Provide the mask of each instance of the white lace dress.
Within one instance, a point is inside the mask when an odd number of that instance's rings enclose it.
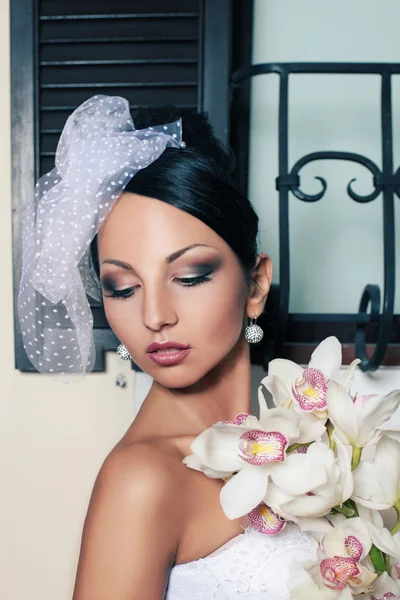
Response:
[[[293,524],[287,524],[282,531],[274,536],[263,535],[250,527],[207,557],[181,565],[177,565],[172,568],[165,600],[289,600],[287,585],[289,574],[293,565],[298,562],[315,560],[316,552],[309,536],[303,533]]]

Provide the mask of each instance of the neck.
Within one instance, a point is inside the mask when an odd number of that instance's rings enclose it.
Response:
[[[218,421],[232,420],[240,412],[250,412],[250,363],[248,343],[241,339],[228,356],[215,368],[197,383],[189,387],[180,389],[168,389],[158,383],[154,382],[134,422],[134,429],[141,434],[152,436],[195,436]]]

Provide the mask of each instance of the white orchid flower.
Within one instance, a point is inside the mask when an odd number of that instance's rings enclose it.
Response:
[[[388,420],[400,405],[400,390],[396,390],[386,395],[374,395],[352,396],[346,387],[332,380],[329,387],[326,399],[330,419],[334,426],[336,434],[344,443],[360,449],[366,446],[375,444],[382,432],[377,428]]]
[[[185,457],[184,462],[189,467],[204,471],[234,474],[222,489],[220,499],[225,514],[231,519],[243,516],[259,505],[266,493],[270,472],[273,465],[285,461],[288,446],[296,442],[299,431],[299,417],[294,413],[278,408],[261,412],[260,420],[250,415],[240,413],[233,422],[219,422],[202,432],[190,445],[195,458]],[[260,403],[264,400],[260,396]]]
[[[400,600],[400,588],[397,582],[392,579],[385,571],[376,580],[373,584],[373,589],[371,593],[366,595],[362,595],[362,600]]]
[[[283,518],[287,520],[296,521],[306,518],[324,517],[334,507],[342,504],[352,495],[353,485],[349,452],[340,441],[336,439],[336,448],[335,452],[322,442],[316,442],[310,445],[306,453],[292,453],[287,456],[285,462],[271,469],[271,481],[264,497],[264,502]]]
[[[384,510],[394,506],[399,514],[400,510],[400,442],[386,435],[382,435],[376,446],[374,462],[362,460],[353,473],[354,487],[353,498],[357,503],[369,508],[380,510]]]
[[[290,399],[300,411],[314,415],[326,421],[327,416],[326,397],[329,382],[338,374],[341,365],[342,355],[341,345],[337,338],[332,336],[320,343],[313,353],[308,367],[304,369],[290,360],[280,359],[272,360],[269,364],[268,372],[269,376],[276,376],[290,393]]]
[[[264,387],[271,393],[275,406],[290,411],[294,409],[300,417],[300,431],[298,436],[297,443],[309,443],[314,441],[321,437],[325,432],[325,426],[326,418],[321,418],[311,412],[306,412],[299,408],[296,404],[293,407],[292,394],[286,386],[284,382],[279,379],[276,375],[268,375],[261,382]]]
[[[322,544],[323,554],[323,559],[303,566],[308,578],[298,577],[291,595],[292,600],[305,600],[309,598],[323,598],[327,600],[352,599],[355,595],[371,591],[373,583],[377,577],[376,573],[369,568],[371,564],[368,558],[372,543],[366,526],[360,517],[356,517],[342,522],[324,537]]]

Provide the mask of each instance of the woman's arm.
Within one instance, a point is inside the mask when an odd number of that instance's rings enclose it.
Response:
[[[114,451],[105,461],[95,484],[84,527],[81,550],[73,600],[163,600],[170,570],[175,558],[181,523],[174,481],[168,463],[160,453],[145,444],[138,444],[127,449]]]

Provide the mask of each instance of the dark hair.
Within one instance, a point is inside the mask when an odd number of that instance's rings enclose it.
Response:
[[[183,137],[186,147],[180,149],[168,147],[159,158],[146,168],[136,174],[124,190],[157,199],[186,212],[202,221],[224,239],[236,254],[249,282],[256,262],[257,250],[258,218],[249,200],[239,191],[231,176],[234,166],[233,156],[225,150],[215,136],[205,113],[198,113],[167,108],[160,110],[149,108],[138,111],[134,120],[136,129],[171,122],[182,116],[182,127]],[[91,248],[93,265],[98,273],[97,239],[94,239]]]

